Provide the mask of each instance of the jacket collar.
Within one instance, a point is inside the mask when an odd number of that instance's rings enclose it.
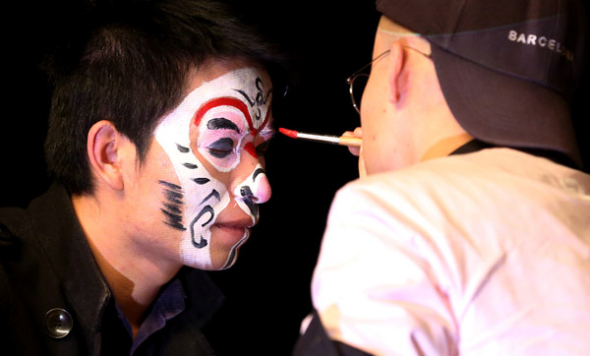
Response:
[[[82,323],[85,330],[89,329],[95,331],[99,329],[102,313],[112,295],[106,280],[96,263],[85,236],[75,214],[68,192],[60,185],[54,183],[45,194],[32,202],[29,208],[32,223],[35,235],[39,237],[40,244],[62,284],[62,292],[66,300],[76,315],[77,322]]]

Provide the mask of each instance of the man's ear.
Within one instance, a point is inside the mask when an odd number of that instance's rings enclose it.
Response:
[[[119,158],[119,152],[122,142],[122,137],[112,122],[103,120],[94,124],[88,132],[87,143],[87,150],[88,158],[96,179],[100,179],[114,190],[122,190],[124,186],[123,181],[122,169]]]
[[[397,104],[405,92],[407,85],[407,78],[404,74],[403,70],[406,59],[405,56],[405,52],[402,43],[399,41],[393,41],[390,46],[390,53],[388,57],[390,68],[388,82],[390,89],[389,101],[393,104]]]

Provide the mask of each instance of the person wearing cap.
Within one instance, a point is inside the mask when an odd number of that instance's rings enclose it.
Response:
[[[353,133],[362,139],[359,163],[361,177],[340,189],[333,200],[312,283],[313,314],[302,323],[302,335],[295,348],[294,355],[588,355],[590,343],[590,175],[583,172],[570,116],[570,105],[585,59],[587,28],[584,9],[579,1],[500,0],[496,1],[377,0],[377,8],[382,14],[376,33],[370,73],[361,101],[358,96],[359,71],[349,79],[353,104],[361,114],[361,127]]]

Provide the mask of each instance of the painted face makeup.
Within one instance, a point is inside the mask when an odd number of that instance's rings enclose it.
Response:
[[[249,238],[250,229],[258,220],[258,204],[270,198],[270,187],[262,166],[258,161],[256,148],[271,138],[274,132],[270,125],[271,82],[265,72],[252,66],[232,71],[203,84],[190,93],[174,111],[165,117],[155,130],[155,137],[170,159],[180,184],[160,180],[164,198],[162,209],[164,222],[172,228],[181,231],[179,253],[185,265],[202,269],[225,269],[234,264],[238,248]],[[233,198],[238,207],[230,203]]]

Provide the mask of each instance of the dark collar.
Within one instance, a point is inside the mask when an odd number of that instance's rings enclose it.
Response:
[[[81,227],[78,221],[68,193],[62,186],[54,183],[44,195],[32,201],[28,209],[35,235],[39,238],[40,247],[44,250],[44,254],[49,260],[62,286],[66,300],[77,316],[77,322],[83,323],[83,327],[95,331],[99,329],[102,313],[112,295],[108,285],[94,258]]]
[[[555,151],[539,149],[520,148],[512,147],[504,147],[509,148],[533,155],[538,157],[542,157],[550,160],[558,164],[566,166],[575,169],[579,169],[575,163],[570,159],[563,154]],[[460,154],[471,153],[488,148],[501,147],[503,146],[495,146],[479,140],[474,139],[456,149],[450,155]]]

